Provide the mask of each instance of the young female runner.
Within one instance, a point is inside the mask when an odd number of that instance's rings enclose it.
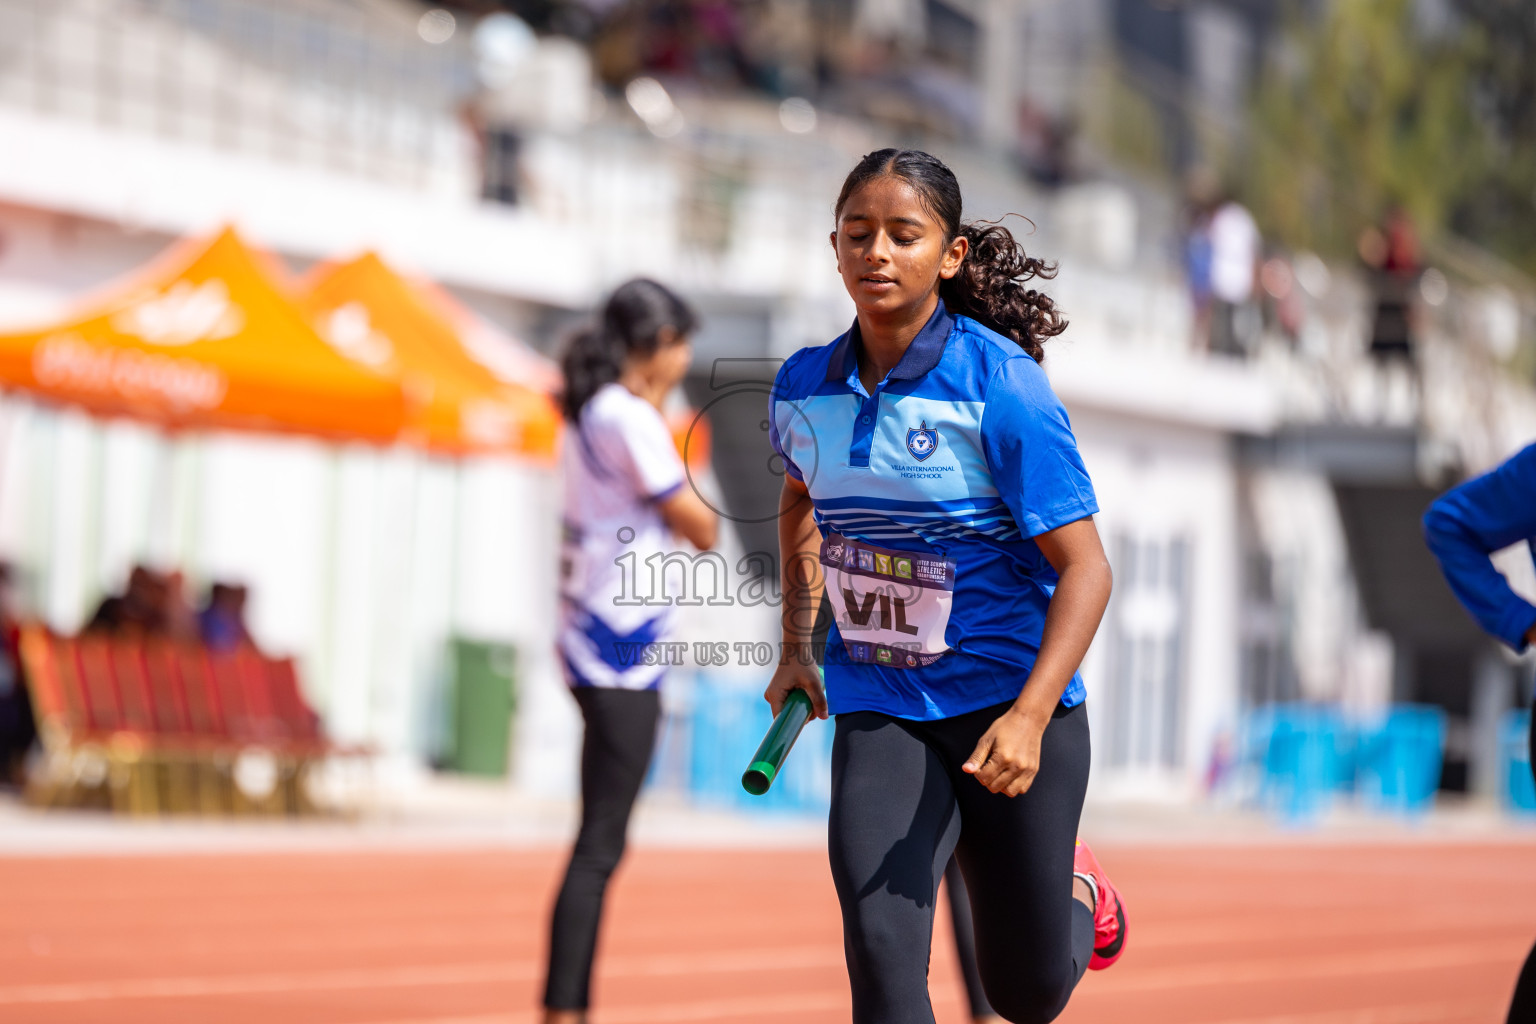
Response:
[[[1091,517],[1098,507],[1068,422],[1039,365],[1043,342],[1066,328],[1051,300],[1023,283],[1053,273],[997,225],[962,223],[959,184],[945,164],[923,152],[884,150],[867,155],[850,173],[838,197],[832,244],[858,319],[837,342],[795,353],[780,370],[771,400],[770,435],[786,471],[780,522],[786,656],[764,694],[776,712],[792,689],[805,689],[820,716],[836,714],[829,850],[843,921],[856,1024],[933,1024],[926,979],[936,890],[953,852],[969,888],[980,977],[995,1012],[1015,1023],[1055,1019],[1087,967],[1107,967],[1122,953],[1127,925],[1121,897],[1076,834],[1088,776],[1089,738],[1080,665],[1108,601],[1111,574]],[[810,639],[824,588],[834,612],[823,689]]]
[[[652,753],[659,714],[659,688],[664,668],[636,656],[646,645],[667,639],[669,608],[635,604],[624,592],[619,559],[633,551],[641,564],[652,554],[671,550],[676,534],[703,550],[714,546],[718,517],[686,483],[686,472],[660,410],[662,402],[689,370],[695,315],[683,301],[659,283],[639,278],[622,285],[607,301],[595,326],[575,337],[564,356],[564,411],[571,427],[563,452],[564,484],[561,611],[558,645],[566,677],[586,722],[581,763],[581,825],[552,917],[548,974],[544,998],[546,1024],[581,1024],[585,1021],[595,944],[607,881],[623,855],[628,821]]]

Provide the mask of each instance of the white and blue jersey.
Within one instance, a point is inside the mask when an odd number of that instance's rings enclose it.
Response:
[[[583,407],[578,422],[568,431],[562,453],[564,487],[561,564],[561,611],[557,644],[569,685],[651,690],[660,684],[665,667],[645,655],[651,645],[666,640],[670,622],[669,608],[649,601],[635,593],[634,574],[652,555],[669,552],[675,542],[656,505],[685,485],[686,471],[667,425],[657,409],[616,382],[603,386]]]
[[[941,303],[899,362],[870,393],[861,385],[857,365],[858,324],[830,345],[800,350],[779,370],[770,402],[770,438],[787,472],[807,486],[823,538],[820,555],[834,617],[824,667],[831,712],[871,710],[917,721],[950,717],[1015,699],[1038,654],[1046,613],[1058,576],[1031,538],[1098,512],[1096,500],[1067,416],[1040,366],[1011,341],[966,317],[952,317]],[[1061,700],[1070,707],[1084,700],[1083,680],[1075,674]]]

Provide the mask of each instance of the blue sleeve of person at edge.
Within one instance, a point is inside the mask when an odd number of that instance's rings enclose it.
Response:
[[[777,403],[787,397],[790,393],[789,376],[805,350],[800,350],[792,355],[780,366],[773,383],[768,402],[768,416],[767,420],[770,444],[774,452],[782,460],[786,474],[797,481],[803,482],[804,478],[801,470],[793,461],[784,449],[777,423]]]
[[[1098,512],[1094,490],[1080,454],[1066,412],[1038,364],[1026,354],[1005,361],[993,373],[987,389],[981,429],[982,445],[998,492],[1026,536],[1034,537]]]
[[[1483,628],[1518,652],[1526,647],[1525,635],[1536,622],[1536,607],[1516,594],[1489,558],[1491,553],[1525,540],[1536,560],[1536,444],[1532,444],[1490,472],[1466,482],[1439,497],[1422,517],[1425,537],[1455,595]]]

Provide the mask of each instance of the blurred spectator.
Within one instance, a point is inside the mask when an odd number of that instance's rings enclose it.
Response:
[[[216,582],[211,587],[207,604],[198,615],[199,632],[205,645],[214,650],[226,650],[254,644],[244,621],[248,592],[244,585]]]
[[[161,585],[158,575],[143,565],[137,565],[132,568],[124,592],[120,595],[109,595],[102,600],[85,627],[87,631],[114,632],[133,629],[148,632],[156,629],[156,610],[161,602]]]
[[[645,0],[619,6],[602,22],[594,51],[598,71],[611,85],[622,86],[628,79],[647,71],[666,75],[697,78],[712,85],[754,85],[773,78],[770,70],[755,65],[746,45],[750,27],[743,14],[751,14],[760,19],[764,13],[755,9],[744,13],[725,0]]]
[[[486,128],[481,135],[483,161],[482,198],[507,205],[517,205],[521,199],[520,158],[522,147],[521,136],[514,130],[504,127]]]
[[[186,597],[184,575],[179,571],[172,571],[162,577],[163,583],[157,617],[156,631],[178,640],[189,640],[197,638],[199,631],[198,618]]]
[[[757,71],[760,87],[776,95],[805,97],[815,91],[820,54],[817,38],[817,27],[809,1],[785,3],[781,1],[767,5],[762,17],[748,22],[743,42],[746,62]]]
[[[1019,104],[1017,154],[1021,168],[1031,179],[1043,185],[1058,186],[1066,183],[1074,177],[1072,162],[1072,146],[1076,125],[1067,117],[1050,115],[1025,99]]]
[[[1370,348],[1371,355],[1379,359],[1412,359],[1413,347],[1410,294],[1420,272],[1418,237],[1412,221],[1403,209],[1393,206],[1380,227],[1368,227],[1361,233],[1357,246],[1362,261],[1370,271],[1375,295],[1375,310]]]
[[[595,12],[599,22],[591,47],[596,74],[609,88],[622,89],[637,76],[654,75],[669,84],[702,86],[707,92],[741,88],[812,99],[820,106],[868,117],[900,130],[960,137],[973,127],[979,108],[970,59],[956,61],[927,23],[929,6],[919,0],[857,0],[844,4],[815,4],[806,0],[751,4],[718,0],[628,0]],[[1048,120],[1040,124],[1032,139],[1028,165],[1050,182],[1066,174],[1066,153],[1072,130],[1069,122]]]
[[[14,575],[11,566],[0,562],[0,785],[12,785],[21,783],[25,758],[36,737],[35,725],[28,691],[23,677],[19,651],[20,631],[20,617],[15,598]]]
[[[186,600],[184,592],[184,579],[180,572],[158,573],[142,565],[137,565],[132,569],[123,595],[108,595],[101,602],[84,629],[89,632],[127,632],[169,636],[178,640],[194,639],[198,634],[197,617]]]
[[[1251,344],[1251,303],[1254,293],[1262,241],[1254,218],[1244,206],[1229,198],[1216,207],[1209,222],[1211,311],[1210,318],[1210,351],[1238,355],[1246,354]]]
[[[1201,350],[1209,348],[1212,298],[1211,282],[1212,246],[1210,228],[1219,195],[1219,187],[1214,174],[1209,168],[1197,167],[1190,171],[1186,185],[1185,230],[1183,261],[1193,314],[1195,348]]]
[[[758,77],[757,70],[751,66],[743,46],[743,24],[733,5],[725,0],[695,0],[693,7],[693,38],[696,57],[694,61],[698,74],[707,81],[727,82],[733,79],[752,84]]]
[[[481,168],[481,197],[490,201],[516,206],[522,199],[522,138],[515,129],[506,125],[492,125],[480,105],[473,102],[467,102],[460,107],[460,116],[472,134],[479,152]]]
[[[1420,272],[1418,235],[1411,220],[1404,209],[1394,206],[1389,210],[1380,227],[1366,227],[1357,239],[1357,252],[1369,272],[1374,298],[1374,314],[1368,352],[1383,370],[1378,379],[1382,392],[1378,400],[1384,415],[1390,388],[1389,366],[1400,365],[1407,382],[1410,415],[1416,415],[1421,405],[1423,390],[1414,356],[1415,348],[1412,294]]]

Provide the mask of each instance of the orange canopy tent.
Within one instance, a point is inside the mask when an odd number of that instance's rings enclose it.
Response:
[[[561,371],[554,361],[536,352],[518,339],[506,333],[466,307],[449,292],[431,280],[412,280],[416,290],[456,332],[464,351],[499,380],[553,395],[564,386]]]
[[[452,294],[430,281],[403,282],[457,339],[457,343],[443,346],[470,357],[479,377],[488,371],[494,379],[513,386],[518,392],[533,392],[538,399],[537,408],[548,411],[549,421],[539,423],[534,438],[552,440],[564,424],[559,411],[547,396],[556,394],[563,386],[563,375],[556,363],[528,348],[525,344],[499,330],[462,305]],[[703,472],[711,460],[711,436],[709,419],[699,416],[697,410],[687,409],[666,417],[677,449],[694,472]],[[543,444],[524,450],[536,453],[546,451]],[[387,266],[372,256],[363,259],[373,259],[389,273]]]
[[[437,300],[433,291],[413,285],[389,268],[376,254],[367,253],[345,264],[322,264],[309,275],[300,303],[321,334],[336,348],[359,361],[398,378],[414,401],[407,437],[434,451],[456,455],[499,452],[546,458],[552,456],[561,418],[549,396],[532,388],[506,383],[466,352],[454,315]]]
[[[247,248],[230,228],[208,242],[182,243],[106,298],[92,302],[80,315],[43,330],[0,336],[0,385],[80,407],[99,415],[131,417],[170,428],[217,428],[299,433],[332,439],[393,442],[408,420],[407,400],[397,379],[350,359],[327,343],[275,283],[262,258]]]

